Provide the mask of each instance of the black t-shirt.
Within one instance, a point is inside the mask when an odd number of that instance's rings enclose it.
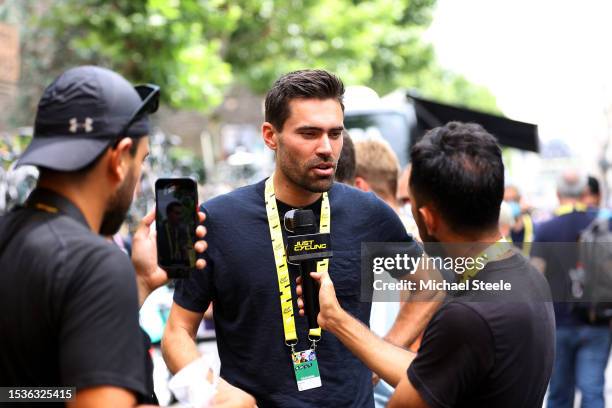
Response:
[[[427,326],[418,354],[408,369],[408,377],[410,381],[430,407],[487,407],[529,408],[541,407],[551,373],[554,356],[554,314],[546,281],[521,255],[516,254],[509,258],[490,263],[473,278],[485,282],[495,283],[504,280],[512,285],[512,290],[507,292],[475,291],[458,294],[441,307]]]
[[[264,181],[213,199],[205,203],[208,249],[205,255],[207,267],[203,273],[193,274],[190,279],[177,281],[174,300],[179,305],[191,311],[203,313],[213,300],[215,326],[221,363],[221,376],[230,383],[254,395],[260,407],[373,407],[371,372],[345,347],[331,334],[324,331],[316,349],[323,387],[299,392],[291,363],[290,348],[285,346],[277,276],[264,199]],[[341,305],[364,324],[368,324],[371,304],[360,301],[361,280],[360,263],[361,242],[406,242],[410,240],[400,220],[390,207],[371,193],[367,194],[342,184],[334,183],[329,193],[331,212],[331,235],[333,254],[328,267]],[[296,347],[297,352],[309,348],[307,321],[296,313],[295,319],[299,343]],[[298,270],[290,265],[290,273],[293,289]],[[309,207],[319,218],[320,201]],[[280,203],[279,210],[281,220],[289,207]],[[414,243],[415,256],[420,256],[420,248]],[[293,292],[294,310],[296,297]]]
[[[35,190],[29,198],[27,207],[13,211],[0,219],[0,386],[74,386],[78,389],[103,385],[115,386],[131,390],[144,402],[154,402],[152,382],[152,363],[147,349],[148,339],[138,326],[138,300],[134,269],[129,258],[115,245],[92,233],[80,211],[66,199],[48,190]]]

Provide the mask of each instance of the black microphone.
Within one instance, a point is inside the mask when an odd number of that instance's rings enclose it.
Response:
[[[288,211],[285,215],[284,220],[285,229],[290,233],[287,237],[287,262],[299,265],[302,282],[302,296],[304,303],[304,307],[310,329],[319,327],[317,321],[319,310],[319,288],[315,280],[310,276],[310,272],[317,271],[317,261],[332,257],[331,240],[329,233],[318,233],[316,220],[312,210],[301,210],[297,209]]]

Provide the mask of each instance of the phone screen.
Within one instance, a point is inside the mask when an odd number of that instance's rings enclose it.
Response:
[[[175,178],[173,179],[158,179],[155,184],[156,196],[156,221],[158,265],[167,271],[171,278],[184,277],[195,268],[196,254],[194,247],[197,222],[197,184],[190,178]]]

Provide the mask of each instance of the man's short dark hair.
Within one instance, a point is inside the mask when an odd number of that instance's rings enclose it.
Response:
[[[290,114],[289,102],[293,99],[336,99],[340,104],[344,112],[343,98],[344,92],[344,86],[341,80],[336,76],[324,70],[299,70],[284,75],[277,80],[266,96],[265,103],[265,121],[271,123],[277,131],[281,132],[285,122]]]
[[[411,149],[412,171],[410,181],[410,187],[419,204],[432,203],[452,229],[456,231],[475,231],[497,226],[500,208],[504,192],[504,168],[500,149],[495,138],[480,125],[472,123],[449,122],[445,125],[431,130]]]
[[[335,176],[336,181],[354,186],[356,173],[356,156],[354,144],[351,138],[347,132],[343,130],[343,145],[340,157],[338,161]]]

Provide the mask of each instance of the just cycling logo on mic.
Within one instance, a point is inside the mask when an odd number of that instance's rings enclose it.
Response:
[[[306,251],[310,251],[322,249],[327,249],[327,244],[325,243],[316,243],[315,240],[303,240],[295,243],[293,247],[293,251],[298,252]]]

